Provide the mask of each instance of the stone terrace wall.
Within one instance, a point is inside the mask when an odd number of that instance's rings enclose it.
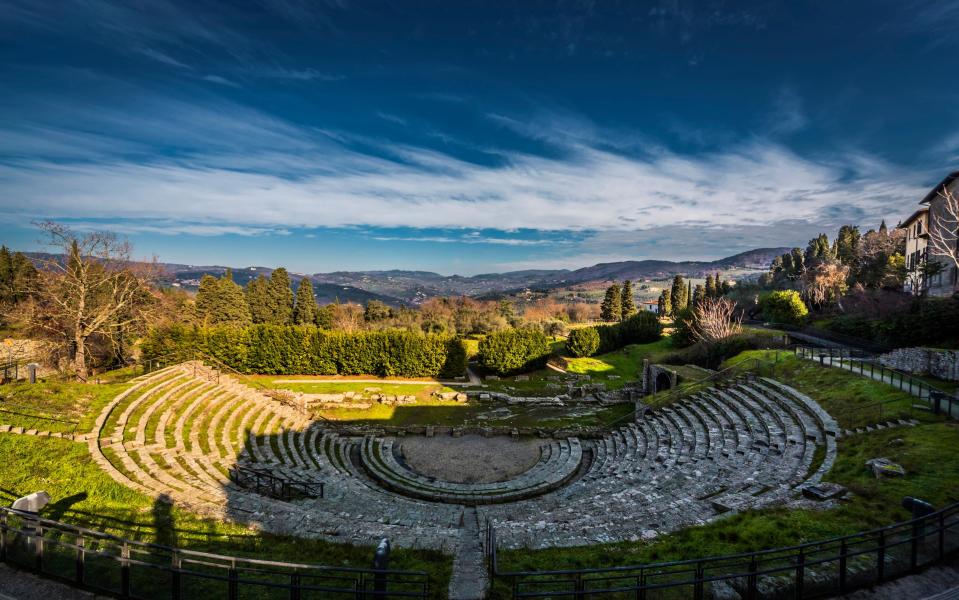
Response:
[[[888,367],[916,374],[928,374],[944,380],[959,381],[959,350],[939,350],[927,348],[900,348],[879,357],[879,362]]]

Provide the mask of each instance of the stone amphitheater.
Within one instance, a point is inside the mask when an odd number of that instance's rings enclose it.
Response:
[[[815,504],[801,493],[830,469],[836,454],[837,423],[811,399],[771,379],[750,377],[702,391],[659,411],[645,411],[636,419],[595,438],[536,439],[531,445],[536,455],[522,472],[494,481],[458,482],[415,470],[405,456],[404,437],[338,435],[300,410],[197,363],[184,363],[144,376],[104,408],[87,443],[95,459],[115,480],[155,497],[161,495],[204,515],[247,523],[265,531],[367,545],[387,536],[397,546],[440,549],[457,555],[457,561],[482,556],[480,528],[486,521],[496,528],[500,546],[536,548],[647,539],[684,527],[708,522],[742,510],[776,503]],[[229,475],[238,467],[259,469],[289,480],[324,483],[323,496],[281,501],[235,482]]]

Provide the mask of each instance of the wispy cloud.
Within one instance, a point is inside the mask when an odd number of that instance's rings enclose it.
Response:
[[[535,239],[505,238],[468,235],[464,236],[412,236],[408,237],[398,236],[384,236],[378,235],[371,238],[377,241],[400,242],[416,242],[462,244],[473,244],[496,245],[524,247],[568,245],[574,243],[567,240]]]
[[[233,81],[219,75],[206,75],[202,77],[203,80],[220,85],[237,88],[241,87],[239,84]]]
[[[779,89],[773,99],[773,106],[771,114],[767,117],[767,127],[769,132],[773,134],[790,134],[804,129],[808,123],[808,119],[805,113],[802,99],[796,91],[790,87],[784,86]]]

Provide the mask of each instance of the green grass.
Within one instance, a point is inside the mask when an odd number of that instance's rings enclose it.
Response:
[[[129,386],[125,383],[91,384],[72,382],[48,381],[34,384],[24,383],[7,384],[0,388],[0,424],[8,424],[33,429],[61,432],[72,431],[75,427],[78,433],[90,431],[98,414],[117,395]],[[74,422],[68,423],[54,421],[49,419]]]
[[[922,404],[922,401],[891,386],[837,367],[821,366],[814,361],[797,358],[789,352],[769,350],[745,351],[722,364],[724,368],[755,359],[776,363],[772,378],[793,387],[817,401],[844,428],[853,428],[893,419],[913,417],[923,420],[935,419],[928,412],[912,410],[912,404]]]
[[[918,496],[939,507],[959,500],[959,425],[952,423],[932,423],[910,428],[891,429],[842,439],[839,443],[839,457],[825,479],[848,487],[853,493],[852,499],[831,510],[793,510],[775,508],[738,514],[704,526],[691,527],[651,542],[630,542],[534,551],[522,550],[501,551],[499,568],[503,571],[601,567],[641,564],[745,552],[802,543],[877,527],[910,518],[909,513],[900,506],[904,495]],[[887,457],[903,465],[908,473],[905,477],[877,479],[864,465],[865,460],[879,456]],[[494,590],[494,598],[509,597],[505,584],[501,579]]]
[[[47,490],[53,501],[42,513],[44,517],[88,527],[132,539],[203,551],[250,557],[341,566],[367,567],[372,563],[373,547],[337,544],[326,541],[265,534],[242,525],[201,518],[175,506],[171,508],[115,482],[94,463],[84,445],[62,440],[0,434],[0,454],[5,458],[0,463],[0,496],[6,504],[18,497],[37,490]],[[451,568],[451,558],[435,551],[393,549],[390,568],[427,571],[431,573],[434,598],[444,597]]]

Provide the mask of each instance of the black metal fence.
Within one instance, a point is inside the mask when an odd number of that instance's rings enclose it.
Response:
[[[224,598],[235,599],[328,599],[428,598],[430,591],[430,580],[427,572],[337,567],[242,558],[175,548],[127,540],[107,534],[37,517],[31,513],[0,507],[0,562],[77,586],[118,597],[148,600],[159,599]]]
[[[835,366],[886,383],[927,402],[931,411],[936,414],[941,414],[959,419],[959,398],[927,382],[908,373],[889,368],[879,363],[875,356],[866,352],[847,349],[829,348],[816,348],[804,346],[796,346],[793,350],[796,357],[817,361],[824,365]]]
[[[745,600],[772,598],[821,598],[845,593],[914,572],[959,552],[959,507],[959,502],[922,517],[881,528],[795,546],[727,556],[619,567],[589,569],[509,572],[499,570],[495,529],[488,525],[486,542],[491,575],[499,591],[513,598],[635,598],[639,599],[692,598],[700,600],[733,591]]]
[[[290,501],[308,498],[322,498],[324,494],[325,482],[278,475],[272,471],[266,469],[236,464],[229,469],[229,478],[235,483],[258,494],[285,501]]]

